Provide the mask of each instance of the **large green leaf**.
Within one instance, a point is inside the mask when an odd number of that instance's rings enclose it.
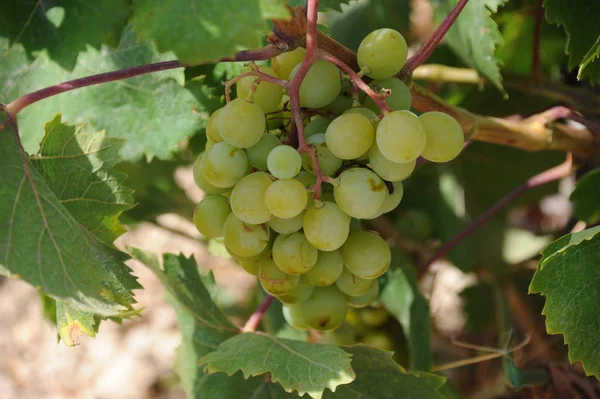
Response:
[[[400,323],[407,339],[410,356],[410,369],[418,371],[429,371],[433,363],[431,343],[432,337],[432,329],[428,302],[418,289],[414,269],[395,269],[388,272],[388,281],[380,293],[380,300],[385,307]]]
[[[242,49],[260,47],[262,38],[269,30],[265,19],[276,17],[281,18],[289,15],[282,0],[251,0],[247,1],[227,0],[137,0],[134,4],[134,10],[132,20],[133,28],[142,38],[155,40],[160,51],[173,51],[181,62],[192,65],[229,56]]]
[[[599,266],[600,254],[600,225],[580,232],[566,235],[548,245],[542,252],[543,257],[538,266],[529,288],[530,293],[538,293],[546,297],[543,313],[546,317],[546,327],[549,334],[563,334],[565,342],[569,345],[569,357],[572,362],[581,361],[587,374],[600,377],[600,344],[598,332],[600,328],[600,303],[598,299],[600,295],[600,270]]]
[[[355,376],[350,365],[350,355],[336,346],[315,344],[278,338],[263,333],[246,333],[236,336],[222,343],[216,351],[209,354],[200,360],[200,365],[205,367],[209,373],[224,372],[231,375],[241,370],[245,377],[262,375],[269,372],[271,380],[282,385],[286,391],[297,391],[301,396],[307,393],[314,398],[321,398],[326,388],[335,391],[338,386],[352,382]]]
[[[592,82],[600,82],[600,63],[591,63],[598,55],[600,44],[600,13],[597,11],[600,4],[597,0],[587,1],[553,0],[545,0],[544,5],[546,12],[546,17],[549,22],[563,26],[568,36],[567,51],[569,54],[569,68],[575,68],[580,66],[579,77],[589,77]]]
[[[53,163],[37,165],[50,180],[45,180],[19,146],[16,137],[17,133],[9,124],[0,130],[0,169],[4,171],[0,188],[0,273],[25,280],[50,296],[80,310],[106,316],[117,316],[134,302],[131,290],[140,287],[123,262],[126,258],[124,254],[100,242],[80,221],[81,214],[71,214],[59,198],[61,192],[53,192],[52,187],[62,180],[65,184],[70,176],[49,176],[47,169],[63,161],[58,159]],[[89,166],[89,180],[68,182],[74,186],[71,192],[84,191],[93,180],[101,181],[104,169],[96,170]],[[68,145],[63,141],[67,137],[49,129],[45,138],[47,145],[53,146]],[[86,149],[76,148],[78,143],[68,143],[69,153],[81,157],[79,167],[83,167],[87,158]],[[92,212],[100,212],[97,208]],[[100,201],[106,198],[96,198]]]
[[[439,390],[445,383],[445,378],[433,374],[423,373],[409,373],[395,362],[392,358],[393,353],[362,345],[342,347],[352,355],[352,366],[356,374],[356,380],[350,384],[340,386],[335,393],[326,392],[323,398],[329,399],[445,399]]]
[[[89,122],[94,129],[105,129],[107,136],[128,139],[119,154],[126,160],[138,160],[145,154],[150,159],[155,156],[162,159],[170,158],[180,142],[193,135],[204,126],[207,118],[203,104],[184,87],[184,72],[180,69],[145,75],[121,81],[83,88],[41,101],[23,110],[19,115],[19,123],[24,146],[28,152],[36,151],[41,138],[43,123],[60,112],[68,123]],[[172,54],[159,55],[150,42],[137,42],[133,33],[125,33],[116,51],[105,48],[100,51],[90,48],[79,56],[76,67],[72,72],[68,72],[52,61],[43,53],[29,66],[21,45],[16,45],[9,49],[5,41],[0,40],[0,102],[6,103],[32,91],[68,80],[174,58]]]
[[[572,193],[570,199],[574,205],[574,212],[575,216],[589,224],[597,223],[600,219],[600,168],[587,173],[578,182],[575,189]]]
[[[87,45],[97,48],[104,44],[114,47],[118,44],[121,33],[127,22],[130,12],[130,0],[106,0],[93,2],[81,0],[48,0],[38,1],[4,0],[2,4],[2,11],[0,15],[0,37],[7,37],[12,42],[23,43],[29,55],[36,51],[47,50],[52,59],[64,67],[69,69],[73,68],[79,52],[85,51]]]
[[[502,37],[495,22],[491,17],[491,13],[496,13],[499,7],[505,4],[508,0],[471,0],[467,4],[453,25],[447,33],[445,39],[450,46],[461,58],[467,64],[475,68],[498,88],[503,91],[498,61],[494,54],[496,46],[502,42]],[[436,16],[438,21],[442,20],[458,2],[457,0],[437,0]]]

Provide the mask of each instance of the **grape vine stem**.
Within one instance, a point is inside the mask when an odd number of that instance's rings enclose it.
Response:
[[[252,332],[256,331],[262,319],[270,306],[276,298],[270,295],[267,295],[261,304],[256,310],[250,317],[245,324],[242,329],[243,332]]]

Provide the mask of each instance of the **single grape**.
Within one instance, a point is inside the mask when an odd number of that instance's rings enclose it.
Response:
[[[313,268],[303,275],[303,279],[312,285],[321,287],[333,284],[341,274],[343,269],[343,259],[340,250],[335,250],[333,251],[319,251],[317,261]]]
[[[244,257],[251,257],[260,254],[268,245],[270,241],[270,228],[265,224],[254,225],[246,223],[237,218],[232,212],[226,220],[223,228],[224,238],[224,243],[229,250],[238,255]]]
[[[217,124],[218,118],[222,108],[221,108],[214,111],[209,118],[206,125],[206,134],[207,138],[213,141],[214,143],[224,141],[220,134],[218,130]]]
[[[389,334],[383,331],[371,331],[363,336],[361,340],[362,344],[383,350],[391,352],[395,351],[395,347],[393,339],[389,335]]]
[[[407,177],[411,175],[416,165],[416,159],[403,163],[399,163],[393,162],[388,159],[382,154],[375,142],[369,151],[369,163],[373,171],[383,179],[390,181],[398,181],[406,179]]]
[[[317,249],[311,245],[302,232],[297,232],[290,235],[278,235],[274,242],[272,252],[274,261],[278,268],[285,273],[292,275],[300,275],[305,273],[312,269],[317,261],[318,253]]]
[[[264,256],[261,260],[258,275],[260,284],[266,292],[272,295],[282,295],[292,290],[298,286],[300,280],[300,276],[292,276],[281,271],[276,265],[271,256]]]
[[[323,202],[321,208],[313,207],[308,209],[304,216],[303,226],[306,237],[313,246],[322,251],[332,251],[341,247],[346,240],[349,234],[350,217],[346,214],[333,202]]]
[[[369,305],[375,301],[378,297],[380,288],[377,279],[371,288],[366,293],[359,296],[348,296],[346,300],[348,305],[355,308],[363,308]]]
[[[387,193],[385,184],[381,178],[371,171],[364,168],[354,168],[346,170],[339,175],[339,184],[334,187],[334,195],[336,204],[347,214],[358,219],[367,218],[377,213],[384,201]]]
[[[374,140],[375,132],[372,122],[366,117],[358,113],[346,113],[338,117],[327,127],[326,136],[326,142],[327,146],[332,153],[339,158],[347,160],[358,158],[369,150]]]
[[[280,234],[291,234],[296,232],[302,229],[303,225],[304,211],[293,218],[285,219],[278,218],[276,217],[267,222],[271,229]]]
[[[341,292],[349,296],[358,296],[362,295],[366,293],[371,289],[375,282],[375,280],[361,278],[352,274],[347,268],[343,268],[342,272],[336,281],[336,285]]]
[[[241,98],[236,98],[222,108],[217,121],[218,130],[223,140],[232,146],[238,148],[248,148],[253,146],[258,143],[263,136],[266,128],[265,114],[259,105],[248,102]]]
[[[376,131],[376,140],[378,148],[385,157],[392,162],[403,163],[415,160],[422,152],[426,144],[426,135],[424,127],[417,116],[409,111],[403,110],[390,112],[380,121]]]
[[[390,314],[383,308],[367,307],[368,308],[361,309],[360,316],[361,321],[367,326],[372,328],[379,327],[385,324],[390,318]]]
[[[260,257],[259,259],[255,259],[237,260],[238,264],[248,273],[254,276],[258,276],[260,267]]]
[[[231,208],[236,217],[246,223],[255,224],[267,223],[273,216],[265,204],[266,193],[275,180],[272,176],[265,172],[256,172],[243,177],[234,187],[230,198]]]
[[[260,81],[257,85],[255,91],[252,96],[253,103],[254,103],[261,107],[265,114],[276,111],[278,110],[283,94],[283,88],[276,84],[265,81]],[[236,83],[237,97],[246,100],[249,98],[252,86],[260,78],[257,76],[248,76],[241,79]],[[278,78],[277,74],[270,68],[261,65],[258,70],[267,75]],[[253,70],[249,67],[243,71],[246,72]]]
[[[324,176],[332,176],[338,171],[344,161],[333,154],[329,148],[327,147],[325,134],[316,134],[307,138],[307,143],[314,146],[321,171]],[[311,157],[309,153],[302,153],[302,164],[305,170],[311,174],[316,176],[316,171]]]
[[[202,173],[202,168],[201,166],[204,153],[201,153],[196,159],[193,165],[193,177],[196,184],[205,194],[222,194],[226,192],[229,188],[222,188],[214,186],[207,181]]]
[[[464,143],[464,135],[460,124],[451,116],[445,113],[436,111],[424,113],[418,117],[424,127],[427,137],[426,144],[421,156],[426,159],[433,162],[447,162],[455,158],[462,150]]]
[[[383,88],[391,91],[389,96],[385,97],[386,104],[393,110],[409,110],[412,102],[410,90],[406,84],[399,79],[392,77],[392,78],[380,80],[374,80],[368,85],[379,95]],[[365,94],[364,97],[364,106],[378,114],[381,112],[379,107],[370,97]]]
[[[296,305],[304,320],[312,329],[327,331],[335,329],[342,325],[347,312],[347,306],[345,302],[345,295],[334,285],[326,287],[317,287],[307,301],[300,304]]]
[[[359,46],[357,53],[357,59],[360,69],[368,68],[366,75],[374,79],[386,79],[395,75],[401,70],[405,63],[407,58],[407,44],[403,36],[398,32],[392,29],[384,28],[373,31],[368,34],[362,41]]]
[[[347,240],[341,248],[344,264],[352,274],[365,279],[374,279],[384,274],[391,264],[391,252],[389,247],[385,240],[374,233],[366,231],[360,231],[350,235]]]
[[[280,218],[285,219],[293,218],[303,212],[306,206],[308,199],[308,194],[306,189],[300,181],[293,179],[286,179],[282,180],[278,180],[271,185],[267,190],[264,199],[264,203],[269,212],[273,215]]]
[[[327,105],[324,109],[325,110],[337,115],[342,114],[347,110],[352,108],[354,104],[354,101],[352,97],[344,94],[340,94],[340,95],[336,97],[334,101]]]
[[[315,116],[304,128],[304,132],[305,138],[309,137],[316,134],[325,134],[327,128],[332,121],[331,119],[320,116]]]
[[[400,203],[402,199],[404,190],[403,191],[403,186],[401,182],[393,182],[393,192],[387,195],[379,211],[381,215],[390,212],[396,208]]]
[[[317,180],[315,175],[311,174],[304,170],[301,170],[295,178],[296,180],[300,181],[307,190],[308,195],[308,199],[306,209],[311,208],[314,204],[314,199],[312,195],[312,190],[315,185]]]
[[[302,279],[300,279],[298,285],[293,289],[283,294],[275,296],[278,300],[287,305],[300,303],[304,302],[311,296],[314,291],[315,287]]]
[[[204,154],[200,165],[203,176],[208,182],[214,186],[222,188],[228,188],[232,187],[243,177],[248,173],[249,169],[248,160],[245,151],[234,147],[225,142],[221,142],[214,145],[209,151]]]
[[[278,137],[271,133],[264,133],[264,134],[260,141],[255,145],[247,149],[246,150],[248,160],[251,166],[259,170],[264,171],[268,169],[267,163],[267,159],[270,152],[276,147],[281,145],[281,141]]]
[[[324,60],[317,60],[310,68],[300,86],[300,106],[310,108],[321,108],[334,101],[339,94],[341,89],[341,83],[340,72],[336,66]],[[290,73],[290,79],[293,79],[302,64],[298,64]]]
[[[301,307],[298,305],[282,305],[282,310],[284,318],[289,325],[296,329],[301,330],[309,330],[310,328],[303,316]]]
[[[205,237],[214,238],[223,236],[223,228],[225,221],[231,212],[231,209],[227,199],[220,195],[207,195],[195,208],[193,216],[193,222],[200,233]]]
[[[282,79],[288,79],[291,72],[295,66],[302,62],[305,57],[306,53],[305,49],[301,47],[297,47],[297,48],[291,51],[283,53],[271,59],[270,65],[273,71]]]
[[[267,160],[268,169],[272,175],[279,179],[289,179],[295,177],[299,172],[302,166],[302,160],[300,155],[296,149],[287,145],[281,145],[274,148],[269,154]]]
[[[343,114],[347,114],[354,113],[360,114],[366,117],[372,124],[375,128],[378,125],[379,121],[379,116],[378,118],[379,111],[375,112],[372,110],[368,108],[364,107],[354,107],[345,111]]]

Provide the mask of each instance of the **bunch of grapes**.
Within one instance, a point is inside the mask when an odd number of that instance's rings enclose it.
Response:
[[[375,218],[396,208],[403,197],[402,181],[411,174],[419,156],[434,162],[446,162],[456,157],[462,148],[464,137],[460,126],[451,116],[438,112],[428,112],[417,116],[409,110],[411,103],[410,91],[402,81],[394,77],[406,63],[407,47],[404,38],[392,29],[380,29],[369,34],[360,45],[357,56],[362,75],[373,79],[369,85],[385,102],[391,110],[382,113],[375,100],[354,90],[349,81],[334,64],[321,59],[311,66],[300,86],[299,99],[303,112],[305,142],[316,152],[317,165],[309,152],[299,153],[294,143],[289,99],[281,86],[248,73],[236,83],[237,97],[211,115],[206,126],[207,141],[205,152],[200,155],[193,166],[196,183],[208,195],[196,206],[194,224],[205,237],[222,238],[225,248],[247,272],[257,276],[263,289],[281,301],[285,318],[294,327],[300,329],[333,330],[343,323],[348,307],[365,307],[377,300],[379,291],[378,279],[390,267],[391,255],[388,243],[375,233],[363,230],[355,220]],[[271,59],[270,67],[259,67],[258,72],[284,80],[293,79],[307,53],[302,47]],[[325,181],[321,198],[313,198],[317,177]]]

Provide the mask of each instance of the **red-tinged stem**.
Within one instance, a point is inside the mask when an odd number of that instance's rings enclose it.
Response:
[[[535,20],[534,35],[533,39],[532,62],[532,76],[534,80],[539,81],[542,77],[540,49],[541,39],[541,29],[543,18],[543,0],[538,0],[536,7]]]
[[[143,65],[121,70],[94,75],[57,84],[28,94],[21,97],[6,105],[5,110],[14,117],[23,109],[32,104],[52,96],[76,89],[98,84],[121,80],[150,73],[185,67],[187,66],[177,61],[168,61],[164,62]],[[238,52],[234,57],[228,57],[215,61],[210,61],[210,63],[219,62],[233,62],[259,60],[265,60],[273,57],[283,52],[275,46],[269,45],[257,50],[249,50]]]
[[[449,241],[440,247],[432,257],[427,262],[420,266],[417,272],[417,278],[419,279],[423,277],[435,261],[441,258],[467,238],[486,222],[512,202],[526,192],[532,189],[545,184],[559,180],[573,173],[572,164],[570,158],[566,162],[532,177],[523,184],[504,197],[481,215],[462,231],[455,236]]]
[[[429,57],[454,23],[466,5],[469,0],[460,0],[438,27],[433,34],[413,56],[408,59],[406,64],[399,73],[400,79],[406,79],[419,66]]]
[[[319,0],[307,0],[307,24],[306,47],[307,53],[312,53],[316,52],[317,48],[317,31],[318,9]]]
[[[267,295],[262,303],[250,317],[247,321],[243,327],[242,332],[252,332],[256,331],[262,319],[275,298],[271,295]]]
[[[391,111],[391,110],[385,101],[367,85],[357,73],[352,70],[352,68],[336,57],[330,54],[323,52],[319,52],[318,57],[331,63],[332,63],[349,75],[354,85],[367,94],[378,106],[382,111],[379,118],[382,118],[386,113]]]
[[[246,77],[251,76],[257,76],[259,81],[265,81],[287,88],[288,82],[284,80],[274,77],[259,71],[260,70],[253,70],[238,75],[225,83],[225,94],[226,102],[229,103],[230,101],[230,94],[231,86],[240,80]]]

